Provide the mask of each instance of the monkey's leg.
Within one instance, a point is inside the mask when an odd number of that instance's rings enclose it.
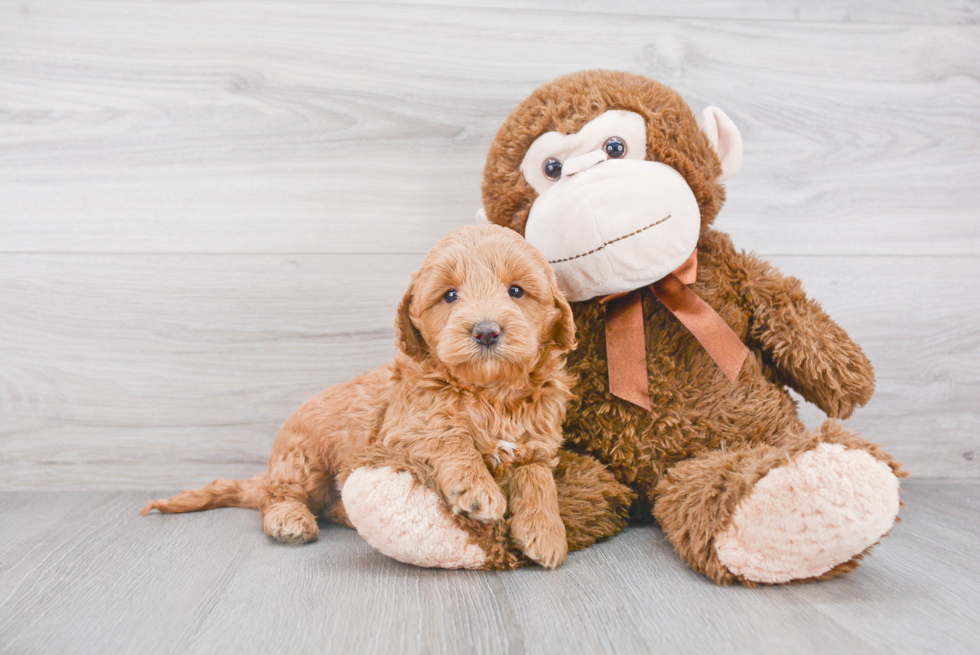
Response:
[[[570,552],[581,550],[603,539],[616,535],[626,527],[629,509],[637,496],[633,490],[617,481],[611,472],[595,458],[565,450],[559,450],[559,462],[554,472],[558,496],[559,513],[565,526]]]
[[[859,558],[893,527],[899,507],[899,478],[905,475],[895,461],[878,446],[844,430],[837,422],[828,421],[817,432],[785,435],[772,443],[751,445],[735,451],[709,451],[673,466],[659,483],[653,495],[654,515],[677,552],[692,568],[725,585],[738,581],[748,585],[825,579],[857,569]]]
[[[433,469],[426,463],[410,456],[404,447],[374,444],[352,462],[353,471],[342,480],[342,502],[350,522],[370,545],[388,556],[405,563],[423,567],[457,569],[505,568],[508,552],[498,549],[498,559],[480,543],[479,536],[490,531],[501,532],[502,521],[485,524],[452,513],[439,492]],[[514,562],[516,558],[511,554],[509,561]]]
[[[426,567],[453,568],[509,569],[526,563],[509,533],[507,520],[484,524],[461,515],[453,515],[439,494],[430,468],[407,455],[404,450],[375,445],[354,464],[354,470],[344,482],[343,501],[351,521],[365,540],[383,553],[400,561]],[[569,551],[580,550],[625,528],[628,508],[635,498],[632,490],[616,481],[608,470],[593,458],[560,450],[559,463],[554,472],[561,518],[565,525]]]

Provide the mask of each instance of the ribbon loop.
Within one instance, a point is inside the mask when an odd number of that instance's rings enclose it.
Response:
[[[672,273],[650,286],[656,296],[688,329],[700,343],[726,376],[730,382],[734,383],[748,354],[747,347],[715,310]]]
[[[694,336],[719,367],[731,383],[735,382],[748,353],[748,348],[714,309],[686,285],[695,283],[697,276],[697,248],[691,256],[673,272],[649,287],[657,298]],[[624,294],[615,294],[604,298],[600,301],[606,305],[606,347],[610,389],[612,395],[651,411],[647,364],[644,323],[640,290],[635,290]]]

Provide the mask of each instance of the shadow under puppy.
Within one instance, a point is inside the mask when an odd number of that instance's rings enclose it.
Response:
[[[481,522],[497,522],[508,514],[509,538],[529,558],[549,568],[563,563],[569,549],[554,477],[571,380],[564,368],[565,354],[574,347],[574,320],[547,259],[515,232],[495,226],[469,226],[449,232],[427,255],[398,308],[396,323],[397,354],[390,364],[323,391],[304,403],[279,429],[267,471],[246,480],[220,480],[165,500],[151,500],[141,512],[180,513],[228,506],[260,508],[266,533],[284,543],[304,543],[318,538],[317,514],[351,526],[340,491],[355,462],[379,453],[402,452],[406,461],[422,462],[427,476],[454,513]]]

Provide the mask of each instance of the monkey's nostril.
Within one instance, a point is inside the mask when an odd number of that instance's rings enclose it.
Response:
[[[499,339],[501,332],[500,326],[495,322],[483,321],[474,326],[471,333],[473,338],[482,346],[490,346],[495,344]]]

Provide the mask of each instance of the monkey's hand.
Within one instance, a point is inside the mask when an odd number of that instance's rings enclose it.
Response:
[[[794,278],[781,275],[759,259],[754,261],[742,290],[751,309],[748,340],[760,348],[774,365],[784,382],[822,410],[831,418],[848,418],[857,407],[867,403],[874,393],[875,381],[872,365],[861,349],[822,309],[819,304],[806,296],[799,281]]]

